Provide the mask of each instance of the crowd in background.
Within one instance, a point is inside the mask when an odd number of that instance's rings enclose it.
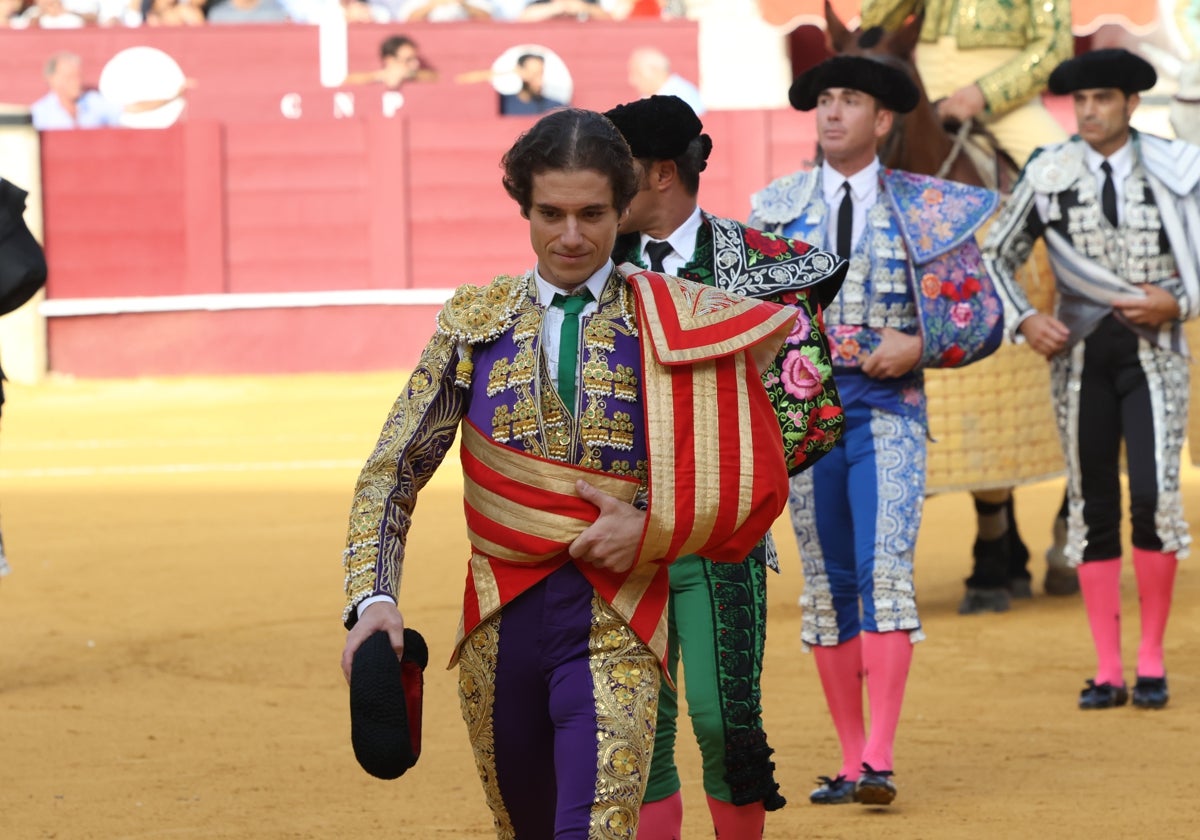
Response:
[[[78,28],[90,26],[181,26],[246,23],[317,23],[339,6],[348,22],[442,22],[475,20],[537,22],[556,18],[593,19],[667,19],[686,16],[686,0],[0,0],[0,28]]]

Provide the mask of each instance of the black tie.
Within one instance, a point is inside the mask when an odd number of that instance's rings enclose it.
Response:
[[[1102,190],[1102,211],[1109,222],[1114,228],[1118,227],[1118,215],[1116,191],[1112,175],[1112,168],[1106,159],[1101,165],[1101,169],[1106,174]]]
[[[673,248],[669,242],[649,240],[644,248],[650,260],[650,270],[664,274],[665,270],[663,261],[668,254],[672,253]]]
[[[841,256],[847,258],[851,257],[853,222],[853,201],[849,182],[845,181],[843,186],[845,194],[841,202],[838,213],[837,238],[836,252]]]

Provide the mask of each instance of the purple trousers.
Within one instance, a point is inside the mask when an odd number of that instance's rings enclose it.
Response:
[[[653,744],[659,683],[659,662],[622,619],[594,590],[573,564],[568,564],[509,603],[497,614],[480,624],[463,643],[460,654],[460,697],[478,768],[500,840],[585,840],[634,837]]]

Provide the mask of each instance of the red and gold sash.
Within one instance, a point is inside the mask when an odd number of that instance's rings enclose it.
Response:
[[[635,567],[619,574],[579,562],[579,570],[661,660],[666,655],[667,564],[676,557],[695,553],[720,562],[742,562],[782,511],[787,501],[788,479],[780,429],[761,379],[796,317],[791,309],[671,277],[621,266],[638,299],[649,468],[649,511]],[[469,422],[464,422],[461,452],[467,525],[473,551],[467,579],[459,643],[485,618],[572,559],[567,548],[598,516],[598,510],[576,494],[578,478],[617,498],[631,503],[638,488],[638,481],[528,454],[495,442]]]
[[[455,648],[471,630],[505,604],[571,560],[567,547],[598,517],[598,509],[578,495],[575,486],[579,479],[622,501],[633,502],[640,481],[526,454],[493,441],[470,422],[464,422],[460,455],[464,474],[464,503],[469,537],[473,548],[467,579],[462,622]],[[579,562],[579,570],[661,660],[666,652],[667,566],[660,564],[644,564],[619,574]]]

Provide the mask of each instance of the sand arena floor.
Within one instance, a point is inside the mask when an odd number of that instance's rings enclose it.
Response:
[[[417,509],[402,597],[406,618],[429,639],[434,664],[427,672],[424,753],[417,767],[397,782],[379,782],[359,770],[350,748],[346,688],[340,673],[342,582],[340,555],[353,482],[401,382],[401,374],[118,381],[62,381],[10,388],[0,436],[0,511],[13,574],[0,581],[0,836],[3,840],[175,838],[453,838],[494,838],[459,714],[454,673],[442,670],[457,624],[466,553],[457,470],[451,465],[431,482]],[[890,809],[810,806],[806,798],[816,775],[835,771],[839,753],[811,658],[798,649],[799,561],[785,521],[776,525],[785,572],[771,582],[764,713],[789,807],[768,816],[767,838],[1180,838],[1200,836],[1197,751],[1200,746],[1200,575],[1192,559],[1181,567],[1166,651],[1173,699],[1167,711],[1078,712],[1074,702],[1093,661],[1080,599],[1037,596],[1003,615],[956,616],[974,529],[969,497],[961,494],[930,499],[918,549],[918,587],[928,639],[917,648],[896,753],[899,797]],[[1035,553],[1037,578],[1062,482],[1049,482],[1018,490],[1019,525]],[[694,750],[684,746],[685,838],[710,838]],[[1138,619],[1132,571],[1126,563],[1123,581],[1127,670],[1132,678]],[[1184,478],[1194,532],[1200,533],[1200,471],[1189,467]]]

